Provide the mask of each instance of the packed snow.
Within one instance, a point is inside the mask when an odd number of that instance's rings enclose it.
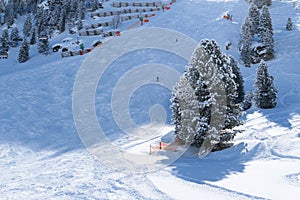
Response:
[[[275,58],[267,62],[270,74],[274,76],[276,85],[279,91],[277,105],[274,109],[262,110],[254,106],[243,115],[245,122],[240,129],[244,130],[236,136],[232,147],[221,151],[211,153],[201,160],[197,155],[197,150],[191,147],[178,159],[167,166],[158,170],[142,173],[127,172],[105,164],[85,148],[77,132],[72,113],[72,93],[77,74],[83,62],[89,59],[93,52],[80,56],[62,58],[59,52],[45,56],[38,54],[36,46],[30,48],[30,60],[20,65],[17,60],[18,48],[10,48],[9,59],[0,60],[0,172],[0,199],[191,199],[298,199],[300,195],[300,79],[299,69],[300,59],[300,15],[296,1],[283,1],[274,1],[270,9],[273,22],[275,45]],[[113,91],[120,78],[135,66],[152,63],[160,63],[183,73],[187,61],[173,54],[155,49],[144,49],[123,55],[108,68],[99,81],[95,97],[95,107],[98,120],[112,144],[132,153],[149,156],[149,145],[157,146],[160,140],[167,143],[173,140],[173,130],[170,124],[171,113],[169,108],[170,104],[171,91],[163,85],[158,83],[154,75],[152,83],[144,86],[135,91],[130,98],[129,108],[132,119],[139,126],[153,125],[150,112],[159,104],[159,110],[164,107],[167,123],[161,127],[155,127],[158,134],[146,139],[122,132],[114,120],[113,112],[110,106]],[[157,27],[172,29],[187,35],[197,41],[204,38],[215,39],[225,53],[233,55],[235,59],[239,58],[238,43],[240,28],[248,11],[248,3],[243,0],[178,0],[172,5],[170,10],[160,11],[142,27],[138,25],[133,28]],[[245,82],[245,91],[253,90],[257,64],[248,69],[239,63]],[[75,42],[78,38],[66,32],[50,40],[50,46],[62,43],[63,39],[72,37]],[[96,36],[81,36],[80,40],[90,46],[98,37]],[[137,23],[137,19],[121,23],[120,30],[123,34],[130,25]],[[292,18],[294,30],[285,31],[288,16]],[[221,18],[226,12],[233,15],[232,21]],[[225,45],[229,40],[232,44],[231,49],[226,52]],[[21,27],[26,17],[22,16],[16,26]],[[98,21],[88,17],[87,24]]]

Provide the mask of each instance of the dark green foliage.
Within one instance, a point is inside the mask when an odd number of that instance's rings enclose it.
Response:
[[[239,47],[240,46],[241,55],[241,59],[244,64],[246,67],[250,67],[252,63],[251,62],[251,47],[253,39],[254,33],[254,28],[252,22],[249,17],[246,17],[245,21],[241,28]]]
[[[255,87],[254,98],[257,107],[265,109],[272,108],[274,108],[276,105],[277,92],[278,92],[273,83],[274,79],[271,75],[269,75],[267,63],[263,61],[259,64],[257,71],[255,83]]]
[[[14,5],[14,1],[11,0],[10,2],[9,0],[5,7],[5,15],[4,19],[7,24],[7,25],[9,28],[13,25],[16,13],[15,14]]]
[[[14,27],[11,32],[10,37],[11,46],[14,47],[18,46],[18,40],[20,39],[19,32],[17,27]]]
[[[32,16],[28,15],[24,23],[23,28],[23,33],[24,37],[29,37],[31,32],[32,26],[31,17]]]
[[[46,35],[44,31],[39,37],[38,49],[39,53],[43,54],[44,55],[48,55],[49,53],[49,43],[47,33]]]
[[[239,67],[238,68],[237,61],[231,56],[229,56],[230,60],[230,65],[232,69],[232,71],[234,75],[233,79],[236,85],[237,95],[236,99],[233,101],[236,103],[242,103],[244,100],[245,93],[244,90],[244,82],[242,74]]]
[[[270,9],[266,6],[263,6],[261,13],[260,20],[260,28],[259,26],[260,31],[264,31],[266,29],[272,32],[273,35],[273,32],[272,21],[271,16],[269,10]]]
[[[253,27],[253,31],[255,35],[256,34],[259,33],[259,29],[260,17],[260,12],[256,5],[253,3],[251,3],[249,9],[248,14],[249,20],[250,20]]]
[[[20,48],[19,52],[18,61],[21,63],[26,62],[29,58],[29,46],[26,40],[27,39],[24,39]]]
[[[0,47],[2,52],[7,52],[9,48],[9,34],[7,29],[4,29],[2,32],[2,37],[1,35],[0,42],[1,46]]]
[[[199,115],[198,122],[196,128],[196,133],[195,133],[193,145],[200,147],[202,144],[204,140],[207,135],[210,128],[209,123],[210,125],[211,115],[211,98],[209,88],[207,84],[202,78],[198,79],[197,87],[195,89],[195,95],[197,98],[199,106]]]

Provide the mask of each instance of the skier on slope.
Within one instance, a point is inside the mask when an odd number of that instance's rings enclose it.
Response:
[[[232,21],[232,14],[231,16],[228,12],[227,15],[227,19],[231,21]]]
[[[139,19],[141,23],[141,26],[143,26],[143,22],[144,20],[142,16],[140,16]]]

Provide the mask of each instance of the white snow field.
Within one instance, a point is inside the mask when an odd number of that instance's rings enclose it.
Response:
[[[214,152],[202,159],[198,157],[195,149],[190,148],[178,159],[167,166],[151,172],[138,173],[128,172],[105,164],[85,148],[77,132],[73,117],[72,103],[73,87],[79,70],[84,61],[90,59],[90,55],[62,58],[58,52],[45,56],[38,54],[35,46],[30,48],[30,60],[22,64],[17,62],[18,48],[10,48],[9,59],[0,61],[0,199],[6,200],[21,199],[104,199],[129,199],[176,199],[181,200],[204,199],[290,199],[299,199],[300,195],[300,46],[300,13],[292,1],[280,1],[274,0],[270,10],[273,22],[276,58],[268,62],[270,74],[274,76],[276,85],[279,91],[277,108],[262,111],[254,106],[244,114],[245,124],[241,127],[244,131],[236,136],[233,147],[218,152]],[[149,156],[149,145],[158,145],[159,141],[169,142],[172,138],[172,129],[169,110],[171,91],[162,84],[157,83],[155,75],[151,84],[144,85],[135,90],[130,97],[129,106],[130,115],[137,125],[147,127],[153,119],[151,112],[158,103],[160,109],[164,107],[167,124],[162,127],[156,126],[157,134],[147,139],[124,133],[115,122],[111,108],[112,94],[119,79],[136,66],[154,63],[165,65],[182,73],[187,62],[176,55],[159,50],[143,49],[123,55],[109,66],[99,81],[95,97],[95,107],[97,118],[107,136],[113,144],[131,153]],[[243,0],[177,0],[169,10],[156,12],[156,16],[150,18],[150,22],[141,27],[134,28],[153,27],[168,28],[185,34],[198,42],[204,38],[215,39],[225,52],[239,59],[238,44],[240,26],[248,12],[248,4]],[[247,68],[239,64],[245,80],[245,91],[251,91],[253,87],[257,65]],[[51,45],[59,43],[66,37],[77,38],[64,33],[50,40]],[[292,19],[294,27],[293,31],[285,31],[288,16]],[[125,34],[127,27],[139,20],[122,23],[120,30]],[[98,37],[85,36],[79,38],[89,44]],[[224,13],[233,14],[233,22],[222,18]],[[224,43],[232,41],[232,48],[226,52]],[[88,19],[85,23],[93,23],[93,19]],[[17,23],[22,28],[22,19]]]

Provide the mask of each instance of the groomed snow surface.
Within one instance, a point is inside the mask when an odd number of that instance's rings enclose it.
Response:
[[[222,151],[212,153],[203,159],[197,157],[196,150],[192,148],[185,152],[179,159],[168,166],[157,171],[137,174],[126,172],[103,164],[83,146],[77,133],[72,114],[72,89],[80,66],[89,55],[63,58],[57,52],[46,56],[39,55],[35,47],[31,47],[30,60],[22,64],[17,63],[18,48],[10,48],[9,60],[0,60],[0,199],[125,199],[189,199],[300,199],[300,76],[299,72],[300,56],[300,17],[299,10],[293,8],[293,1],[273,1],[270,11],[273,19],[276,58],[268,62],[269,70],[275,79],[275,84],[279,90],[277,107],[270,110],[263,110],[253,107],[244,114],[245,124],[240,128],[245,130],[234,139],[235,146]],[[158,63],[166,65],[182,73],[187,62],[170,53],[151,49],[145,49],[122,56],[110,66],[101,78],[95,97],[97,117],[105,132],[114,145],[119,146],[128,152],[147,155],[151,144],[157,145],[161,139],[166,142],[171,140],[169,101],[171,92],[162,85],[155,83],[157,77],[153,77],[153,83],[139,88],[131,96],[129,107],[131,115],[136,124],[145,126],[151,122],[147,112],[157,103],[165,108],[168,123],[165,128],[166,132],[161,132],[149,140],[137,139],[123,133],[114,121],[110,107],[112,90],[120,78],[133,67],[147,63]],[[248,11],[248,4],[243,0],[177,0],[169,11],[159,12],[144,26],[168,28],[181,32],[198,41],[204,38],[215,39],[225,51],[225,42],[232,41],[232,47],[227,53],[238,59],[239,55],[237,48],[240,27]],[[239,64],[245,80],[245,91],[252,91],[257,65],[247,68]],[[50,46],[59,43],[70,35],[65,33],[51,40]],[[288,16],[292,19],[294,27],[293,31],[285,31]],[[233,21],[228,21],[222,18],[223,13],[233,14]],[[135,20],[121,25],[120,30],[124,31]],[[81,41],[92,42],[95,38],[81,37]],[[20,19],[18,27],[22,27]]]

